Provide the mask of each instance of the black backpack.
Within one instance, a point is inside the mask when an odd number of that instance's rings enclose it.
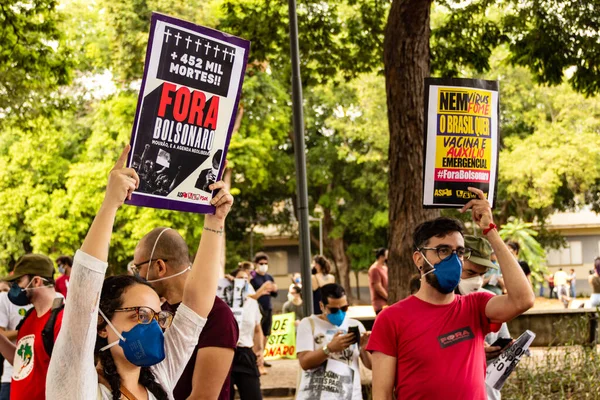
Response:
[[[64,303],[63,298],[55,298],[51,311],[51,314],[42,331],[42,341],[46,352],[49,357],[51,357],[54,345],[54,330],[58,314],[64,309]],[[34,307],[30,308],[16,328],[17,332],[20,329],[25,321],[30,315],[34,311]]]

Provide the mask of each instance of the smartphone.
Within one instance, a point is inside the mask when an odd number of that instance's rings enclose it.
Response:
[[[360,334],[359,327],[357,326],[352,326],[348,328],[348,333],[353,333],[355,337],[353,342],[351,343],[354,344],[358,344],[360,341]]]
[[[503,349],[511,343],[513,339],[511,338],[498,338],[492,345],[491,343],[491,347],[500,347]]]

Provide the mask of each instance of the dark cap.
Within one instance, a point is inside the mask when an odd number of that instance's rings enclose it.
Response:
[[[484,266],[489,268],[498,269],[498,268],[495,264],[491,262],[491,255],[493,254],[493,250],[488,240],[482,237],[478,237],[470,235],[465,235],[464,238],[465,243],[465,247],[471,249],[471,254],[468,260],[473,263],[479,265]]]
[[[48,256],[37,254],[27,254],[19,258],[11,275],[9,275],[1,279],[1,280],[10,282],[18,279],[23,276],[27,275],[38,276],[46,278],[52,278],[55,272],[52,260]]]

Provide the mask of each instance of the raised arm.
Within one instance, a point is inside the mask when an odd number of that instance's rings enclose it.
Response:
[[[233,196],[226,190],[223,180],[210,185],[210,191],[220,189],[211,202],[216,208],[215,215],[205,215],[203,231],[192,269],[186,281],[182,302],[199,315],[206,318],[213,306],[219,275],[220,260],[223,242],[222,238],[226,217],[233,203]]]
[[[497,257],[504,281],[508,293],[504,295],[495,296],[488,301],[485,311],[487,317],[493,322],[505,322],[512,319],[526,311],[533,306],[535,298],[531,285],[517,261],[510,252],[496,229],[488,230],[493,221],[491,208],[482,191],[475,188],[469,188],[470,191],[478,195],[479,200],[472,200],[462,208],[462,212],[472,208],[473,221],[484,231],[489,230],[485,236],[490,243]]]
[[[69,299],[65,305],[63,321],[51,358],[47,376],[46,397],[50,399],[69,398],[91,399],[96,398],[98,379],[94,364],[94,349],[97,333],[96,327],[100,294],[107,266],[108,249],[116,211],[137,185],[138,180],[135,171],[123,167],[130,147],[126,146],[110,174],[104,200],[90,228],[80,251],[76,252],[70,280]]]
[[[106,262],[108,258],[108,253],[112,231],[117,210],[124,202],[126,198],[131,199],[131,193],[139,186],[139,178],[135,170],[131,168],[125,168],[127,157],[130,150],[130,145],[127,145],[122,152],[117,162],[111,171],[109,175],[108,183],[104,200],[90,228],[82,246],[81,250],[89,255],[94,257],[99,260]]]

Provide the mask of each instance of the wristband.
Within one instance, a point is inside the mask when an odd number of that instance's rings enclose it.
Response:
[[[490,231],[496,229],[497,227],[494,223],[490,223],[488,228],[484,230],[483,231],[483,235],[487,235]]]
[[[326,356],[329,357],[329,356],[331,353],[331,352],[327,346],[326,344],[322,349]]]

